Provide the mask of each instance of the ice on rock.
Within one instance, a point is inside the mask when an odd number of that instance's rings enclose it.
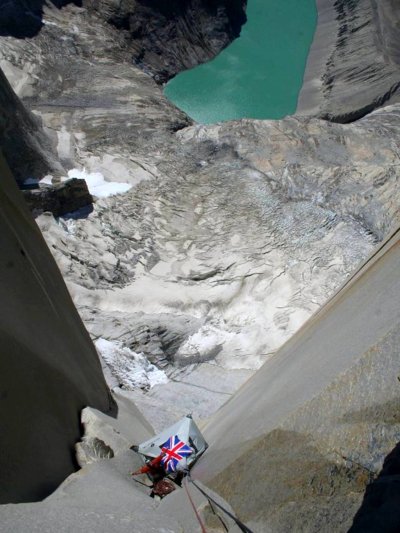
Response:
[[[149,389],[158,384],[166,383],[168,379],[164,371],[159,370],[156,366],[150,363],[143,353],[137,353],[124,346],[119,342],[112,342],[100,337],[95,342],[96,348],[101,358],[108,368],[113,378],[113,384],[117,385],[126,390],[134,390],[138,388],[145,389]]]
[[[176,359],[181,362],[204,362],[215,358],[222,348],[225,340],[223,332],[213,327],[207,326],[203,326],[194,334],[190,336],[177,352]]]
[[[100,198],[105,198],[113,195],[127,192],[132,186],[131,184],[124,182],[108,182],[100,172],[88,173],[84,169],[81,171],[77,169],[73,169],[68,172],[68,179],[74,178],[85,179],[88,186],[89,191],[91,194]]]

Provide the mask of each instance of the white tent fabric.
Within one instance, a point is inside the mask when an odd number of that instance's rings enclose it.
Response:
[[[187,463],[189,466],[206,450],[208,446],[196,424],[189,414],[175,424],[167,428],[154,437],[144,442],[138,446],[138,452],[148,458],[155,458],[161,454],[161,446],[172,436],[177,435],[182,441],[193,449],[193,454],[187,459]]]

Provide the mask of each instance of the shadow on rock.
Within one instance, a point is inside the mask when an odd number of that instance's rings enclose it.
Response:
[[[361,465],[337,463],[321,452],[312,436],[284,429],[276,429],[252,442],[231,467],[218,474],[210,486],[230,503],[243,521],[252,525],[256,531],[272,531],[276,533],[284,533],[288,531],[303,531],[309,533],[318,533],[330,531],[346,531],[350,525],[353,514],[358,507],[366,485],[370,480],[369,473]],[[232,474],[234,470],[235,483],[232,483]]]
[[[400,529],[400,441],[393,450],[386,457],[381,471],[377,478],[367,487],[362,504],[354,518],[353,524],[348,533],[397,533]]]
[[[43,8],[46,4],[46,0],[0,0],[0,36],[9,36],[17,38],[31,38],[38,34],[43,25]],[[72,3],[78,6],[82,6],[82,0],[51,0],[51,3],[58,8]]]
[[[351,411],[342,416],[341,421],[343,423],[362,423],[366,421],[378,423],[384,423],[390,425],[398,424],[400,422],[399,401],[393,399],[381,404],[375,404],[356,411]]]
[[[88,189],[86,180],[74,178],[55,186],[47,186],[34,190],[23,190],[23,194],[30,210],[35,217],[45,212],[51,212],[57,217],[61,216],[74,219],[85,218],[93,211],[93,199]]]

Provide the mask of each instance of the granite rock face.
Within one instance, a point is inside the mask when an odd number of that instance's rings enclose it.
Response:
[[[112,531],[150,533],[192,533],[200,531],[199,523],[184,489],[176,485],[174,492],[160,502],[150,497],[151,487],[147,484],[145,476],[135,482],[129,472],[143,466],[142,460],[138,454],[128,449],[121,450],[111,460],[97,457],[94,463],[84,465],[80,471],[72,475],[49,497],[42,502],[0,506],[0,518],[4,533],[31,531],[58,531],[63,533],[74,532],[85,533],[92,531],[107,533]],[[138,443],[151,437],[146,424],[133,405],[128,401],[125,407],[129,410],[120,409],[116,420],[89,409],[91,420],[89,434],[102,437],[115,447],[116,439]],[[189,487],[194,507],[208,531],[215,533],[237,532],[234,522],[213,505],[194,487]],[[234,512],[227,502],[199,482],[199,486],[234,516]],[[88,423],[88,416],[83,419]],[[98,418],[96,423],[94,417]]]
[[[80,436],[80,411],[86,404],[111,413],[115,406],[105,382],[97,354],[76,310],[55,263],[2,157],[0,164],[1,179],[0,184],[1,293],[1,333],[0,409],[2,429],[0,436],[1,455],[0,460],[0,503],[34,501],[46,497],[77,467],[71,449]]]
[[[56,159],[51,141],[43,132],[41,121],[25,108],[14,92],[0,67],[0,145],[7,162],[16,180],[22,182],[28,178],[41,178],[47,173],[62,173],[62,167]]]
[[[240,516],[256,531],[284,532],[289,530],[310,532],[347,531],[362,500],[365,485],[378,475],[385,457],[398,442],[400,424],[399,409],[398,359],[400,315],[397,302],[400,292],[398,273],[400,256],[398,228],[330,301],[254,376],[241,389],[206,425],[205,434],[211,448],[195,468],[195,474],[208,483],[231,503]],[[354,522],[355,531],[394,531],[390,517],[382,522],[383,510],[387,504],[391,510],[397,494],[386,475],[397,473],[397,456],[395,452],[386,460],[384,470],[367,492],[364,503]],[[367,520],[379,529],[364,529]],[[395,522],[398,517],[395,510],[391,517]],[[232,484],[233,472],[237,483]]]
[[[145,71],[153,76],[157,83],[164,83],[180,71],[191,68],[212,58],[240,34],[241,26],[246,22],[245,9],[248,0],[168,0],[126,0],[115,2],[107,0],[84,0],[83,5],[103,19],[125,33],[127,44],[131,50],[133,62]]]
[[[1,39],[0,62],[16,92],[41,120],[63,166],[102,172],[108,181],[127,181],[134,186],[128,193],[96,201],[93,212],[85,219],[69,220],[44,214],[37,219],[92,337],[102,337],[141,352],[168,372],[170,383],[154,387],[148,394],[131,393],[155,426],[162,427],[188,411],[207,419],[266,360],[266,364],[206,427],[211,446],[195,474],[213,484],[257,530],[288,531],[288,519],[313,531],[327,531],[332,522],[339,532],[349,527],[371,472],[377,472],[386,453],[394,446],[398,425],[396,415],[397,382],[390,379],[396,374],[398,313],[398,239],[389,241],[367,268],[271,359],[273,355],[328,299],[383,238],[399,224],[398,151],[400,104],[381,108],[352,124],[335,124],[304,115],[278,121],[242,121],[206,126],[196,125],[165,99],[154,81],[132,63],[135,29],[130,20],[109,24],[117,5],[109,0],[97,12],[90,3],[43,9],[42,30],[30,40]],[[98,509],[92,493],[93,483],[110,479],[116,491],[123,491],[129,505],[145,502],[127,492],[128,483],[105,464],[93,467],[94,477],[83,483],[86,502]],[[135,517],[113,500],[107,520],[116,512],[129,528]],[[162,61],[153,59],[149,48],[146,61],[147,70],[162,74]],[[60,501],[47,521],[58,520],[57,512],[67,514],[69,507]],[[92,528],[93,518],[79,501],[79,513]],[[238,460],[237,481],[232,485],[231,462]],[[39,525],[46,519],[46,504],[35,517]],[[194,28],[181,26],[187,40]],[[103,487],[102,503],[110,496],[107,487]],[[364,96],[371,105],[375,97],[373,91]],[[254,467],[261,455],[263,471]],[[23,511],[8,508],[11,517]],[[118,3],[129,11],[133,3]],[[276,482],[276,492],[270,492],[271,483]],[[290,469],[288,454],[294,459]]]
[[[317,0],[319,18],[315,38],[309,55],[303,88],[300,94],[297,112],[301,114],[309,114],[338,122],[351,122],[384,105],[392,104],[400,101],[400,79],[399,28],[400,14],[397,2],[390,0],[336,0]]]

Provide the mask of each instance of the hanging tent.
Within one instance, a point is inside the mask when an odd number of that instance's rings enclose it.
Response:
[[[162,452],[161,447],[172,437],[177,436],[180,440],[191,448],[192,452],[187,459],[187,466],[191,466],[196,461],[198,457],[204,453],[208,446],[196,424],[189,414],[179,421],[164,430],[152,438],[140,444],[137,449],[138,452],[147,459],[150,458],[157,458]]]

